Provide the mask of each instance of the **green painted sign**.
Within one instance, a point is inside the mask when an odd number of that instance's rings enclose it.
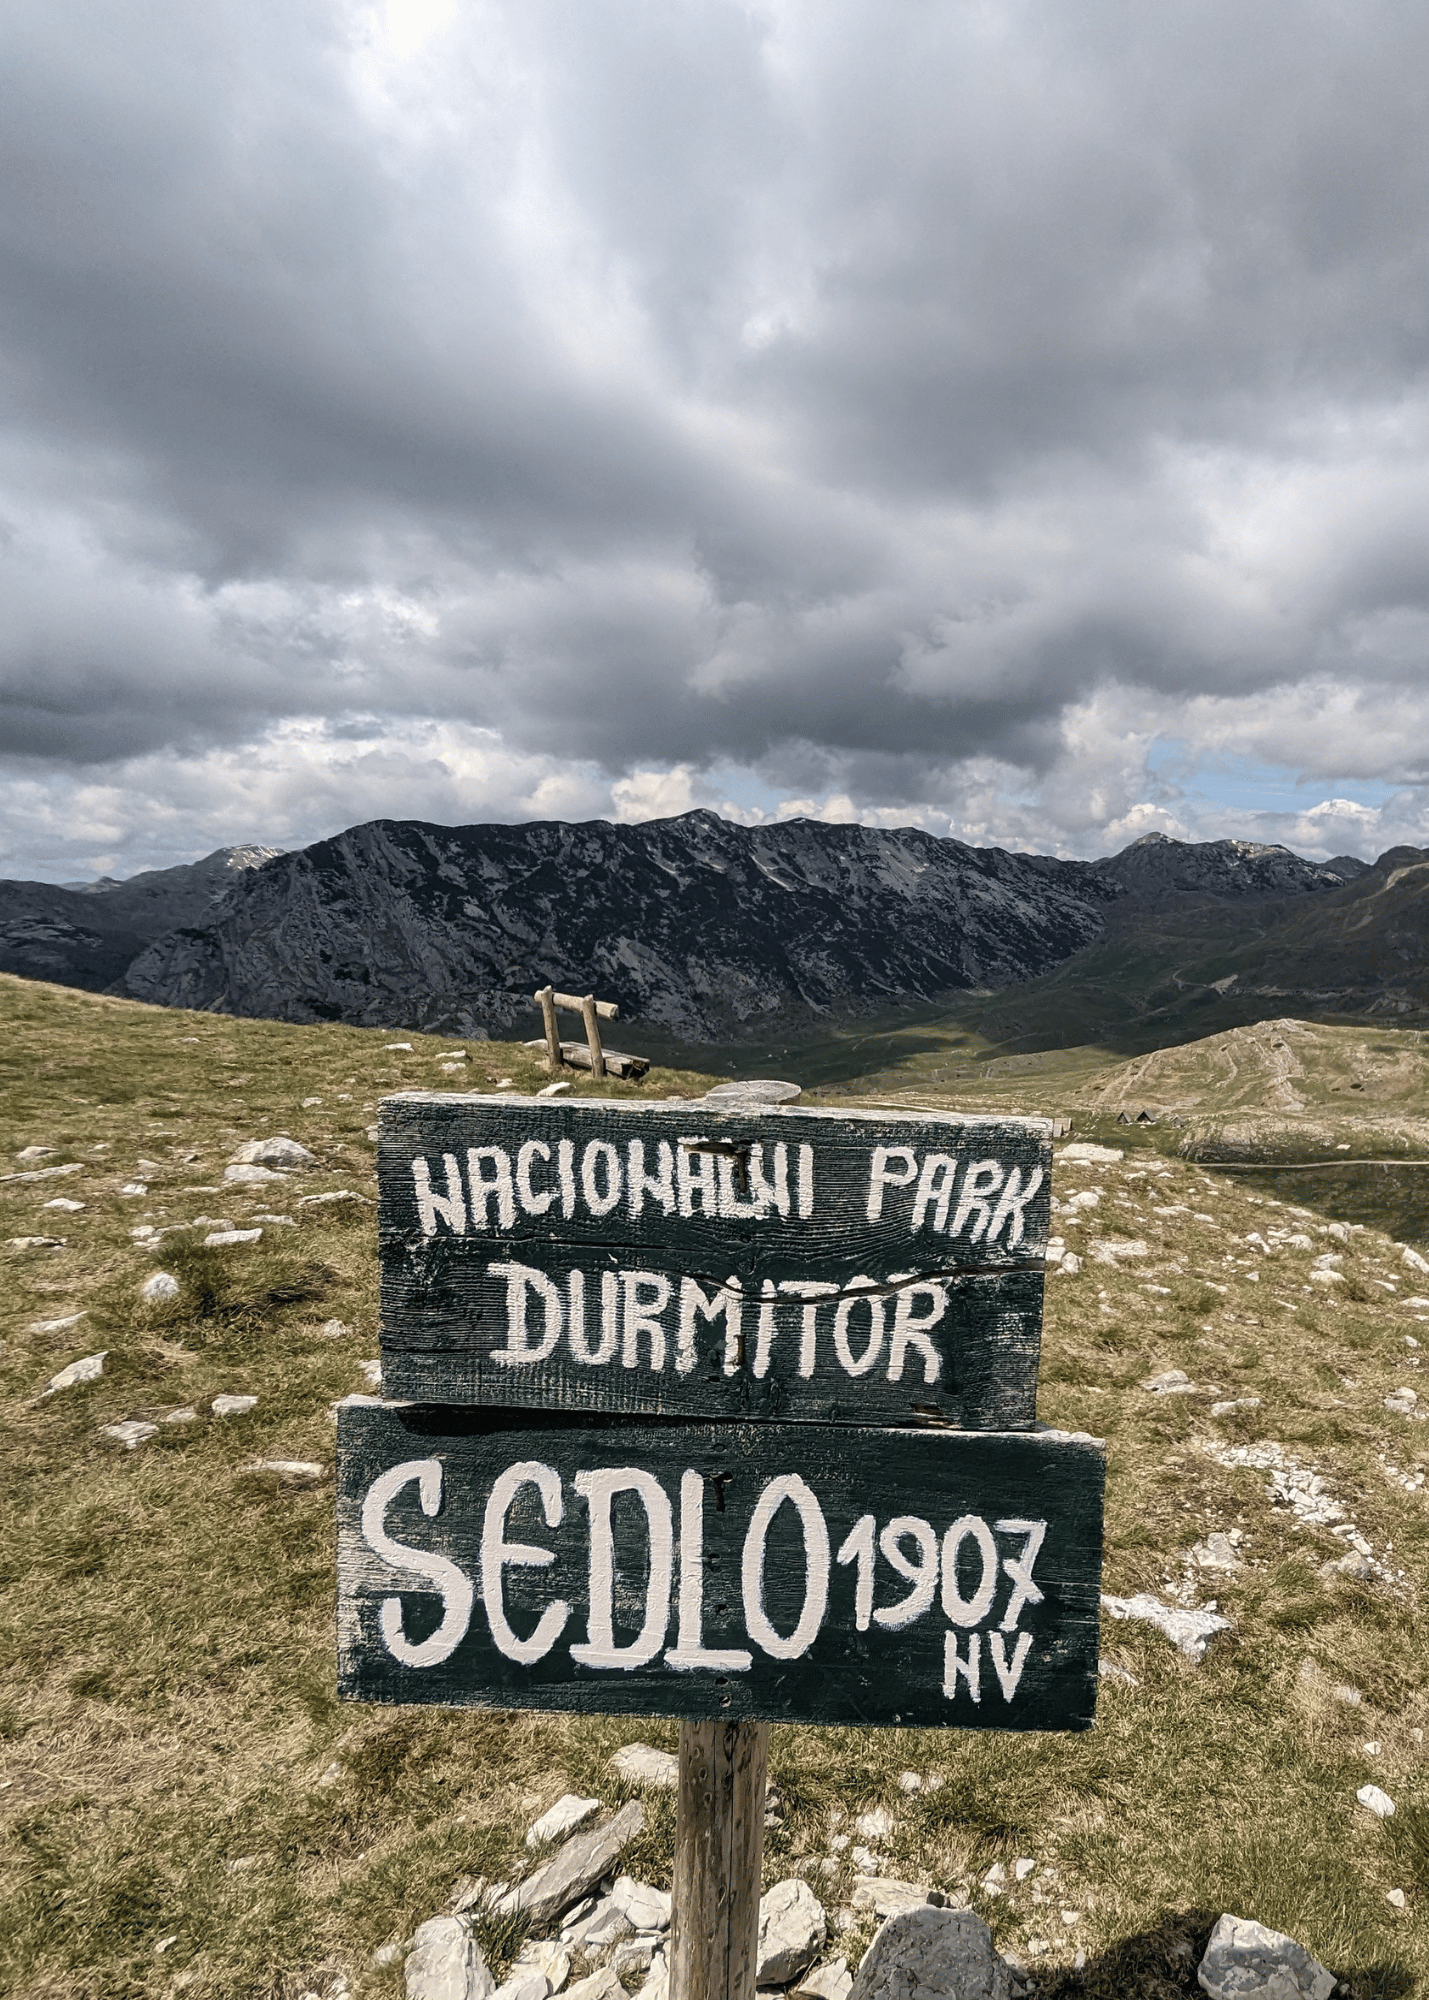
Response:
[[[1088,1728],[1095,1706],[1104,1459],[1093,1440],[1053,1433],[984,1435],[785,1424],[626,1422],[538,1414],[351,1404],[339,1407],[339,1687],[361,1700],[747,1719],[1034,1730]]]
[[[1033,1424],[1049,1202],[1050,1128],[1046,1121],[681,1103],[627,1104],[418,1093],[384,1099],[378,1133],[383,1365],[387,1393],[416,1401],[642,1415],[876,1425],[937,1422],[967,1429],[1023,1429]]]

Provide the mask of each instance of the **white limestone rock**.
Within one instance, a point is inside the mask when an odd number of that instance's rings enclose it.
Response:
[[[312,1485],[321,1483],[326,1478],[326,1468],[319,1462],[281,1459],[255,1459],[240,1466],[239,1471],[249,1474],[273,1474],[293,1484]],[[537,2000],[546,2000],[543,1994]]]
[[[221,1394],[213,1398],[211,1406],[212,1415],[221,1418],[246,1414],[255,1407],[258,1399],[255,1395]]]
[[[417,1929],[404,1969],[406,2000],[489,2000],[497,1988],[480,1948],[461,1917],[440,1916],[428,1920]]]
[[[1169,1606],[1148,1593],[1139,1593],[1128,1600],[1102,1594],[1101,1605],[1113,1618],[1148,1622],[1163,1633],[1185,1657],[1197,1663],[1202,1659],[1212,1638],[1219,1632],[1231,1629],[1231,1620],[1213,1612]]]
[[[208,1248],[229,1247],[259,1242],[263,1233],[261,1228],[256,1227],[249,1229],[231,1229],[212,1232],[203,1239],[203,1247]]]
[[[315,1156],[299,1143],[285,1136],[276,1135],[265,1139],[250,1141],[239,1147],[231,1157],[233,1163],[239,1165],[257,1165],[269,1168],[300,1169],[318,1164]]]
[[[791,1878],[774,1885],[760,1900],[756,1954],[756,1986],[788,1985],[811,1964],[823,1946],[827,1932],[824,1911],[807,1882],[800,1878]]]
[[[667,1956],[663,1950],[657,1950],[653,1955],[649,1972],[640,1989],[640,2000],[668,2000],[670,1970]]]
[[[25,1329],[29,1334],[50,1334],[65,1330],[77,1324],[88,1315],[85,1311],[51,1319],[42,1319],[30,1322]]]
[[[894,1815],[887,1807],[880,1805],[857,1816],[854,1823],[856,1832],[865,1840],[875,1845],[888,1841],[897,1830],[897,1821]]]
[[[792,2000],[847,2000],[854,1982],[845,1958],[841,1956],[831,1960],[822,1962],[803,1975],[792,1989]]]
[[[658,1932],[668,1929],[671,1923],[672,1903],[670,1895],[628,1876],[621,1875],[612,1886],[609,1899],[625,1916],[634,1932]]]
[[[541,1926],[586,1896],[612,1870],[622,1851],[644,1830],[645,1812],[639,1801],[630,1801],[606,1823],[572,1836],[541,1869],[506,1893],[495,1906],[500,1914],[524,1914],[532,1928]]]
[[[1358,1802],[1378,1818],[1387,1818],[1393,1816],[1396,1810],[1394,1802],[1379,1786],[1368,1784],[1359,1789],[1356,1794]]]
[[[231,1164],[224,1169],[224,1182],[235,1185],[243,1185],[281,1182],[285,1175],[260,1165],[248,1164]]]
[[[101,1434],[110,1438],[122,1445],[126,1449],[131,1450],[157,1434],[158,1428],[156,1424],[134,1419],[130,1419],[103,1426]]]
[[[521,1950],[516,1961],[517,1965],[534,1965],[545,1974],[550,1992],[557,1993],[565,1986],[570,1970],[570,1953],[556,1940],[528,1940]]]
[[[1195,1393],[1195,1386],[1185,1372],[1177,1369],[1169,1369],[1157,1375],[1142,1381],[1140,1385],[1143,1390],[1157,1395]]]
[[[660,1941],[656,1935],[636,1935],[617,1945],[610,1961],[613,1969],[623,1979],[642,1973],[648,1973],[655,1957],[660,1948]]]
[[[1293,1939],[1254,1922],[1223,1913],[1215,1927],[1198,1970],[1199,1985],[1214,2000],[1327,2000],[1337,1984],[1334,1976]]]
[[[890,1918],[877,1933],[851,1986],[849,2000],[934,2000],[1011,2000],[1011,1974],[995,1949],[990,1928],[971,1911],[925,1906]]]
[[[495,2000],[547,2000],[551,1990],[549,1981],[541,1968],[533,1964],[516,1964],[505,1981],[496,1990]]]
[[[164,1271],[154,1273],[142,1283],[139,1289],[139,1296],[145,1303],[161,1303],[177,1298],[181,1289],[178,1279],[172,1274]]]
[[[608,1767],[613,1774],[631,1784],[650,1788],[673,1789],[678,1787],[679,1765],[677,1756],[642,1743],[634,1743],[618,1749],[610,1759]]]
[[[612,1968],[607,1966],[570,1986],[566,1991],[565,2000],[627,2000],[624,1987]]]
[[[1104,1147],[1088,1142],[1075,1142],[1062,1148],[1056,1156],[1058,1161],[1070,1161],[1091,1164],[1114,1164],[1124,1160],[1124,1150]]]
[[[78,1359],[52,1377],[41,1394],[41,1399],[73,1386],[99,1379],[103,1374],[108,1350]]]
[[[927,1905],[927,1888],[894,1878],[871,1875],[859,1875],[854,1878],[851,1899],[852,1908],[858,1912],[872,1911],[881,1919],[887,1919]]]

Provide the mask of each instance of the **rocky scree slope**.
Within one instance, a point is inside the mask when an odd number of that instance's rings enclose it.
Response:
[[[884,830],[799,820],[749,830],[702,811],[632,827],[600,822],[453,827],[377,820],[283,857],[240,879],[210,922],[171,931],[135,958],[117,989],[147,1002],[296,1021],[415,1027],[473,1035],[534,1026],[530,994],[545,983],[616,999],[624,1011],[691,1041],[710,1040],[839,1010],[846,1012],[1025,980],[1062,962],[1100,935],[1111,907],[1143,896],[1294,897],[1340,889],[1342,877],[1282,850],[1229,841],[1195,846],[1151,836],[1116,858],[1090,863],[980,849],[911,829]]]
[[[123,882],[107,878],[88,884],[53,884],[0,879],[0,971],[95,991],[110,990],[150,942],[177,927],[202,925],[210,921],[237,880],[283,850],[250,845],[223,848],[196,862],[142,873]]]

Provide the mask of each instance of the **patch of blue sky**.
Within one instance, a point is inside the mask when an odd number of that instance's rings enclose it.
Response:
[[[1402,788],[1377,780],[1307,776],[1293,770],[1249,757],[1224,754],[1207,755],[1191,752],[1183,740],[1159,737],[1147,754],[1147,770],[1177,797],[1196,809],[1217,808],[1240,811],[1299,812],[1324,800],[1343,797],[1368,808],[1381,807]]]

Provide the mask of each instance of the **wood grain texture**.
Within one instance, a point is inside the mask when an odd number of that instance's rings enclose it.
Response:
[[[767,1723],[686,1720],[680,1726],[677,1831],[672,1887],[671,2000],[754,2000],[768,1746]]]
[[[1046,1121],[679,1104],[629,1105],[412,1093],[382,1102],[379,1144],[383,1367],[389,1394],[426,1402],[827,1423],[941,1423],[969,1429],[1024,1429],[1034,1422],[1051,1149]]]
[[[765,1424],[636,1423],[493,1411],[345,1405],[339,1408],[339,1687],[345,1698],[685,1717],[1007,1729],[1083,1729],[1095,1710],[1104,1458],[1095,1441],[1050,1433],[980,1435]]]

